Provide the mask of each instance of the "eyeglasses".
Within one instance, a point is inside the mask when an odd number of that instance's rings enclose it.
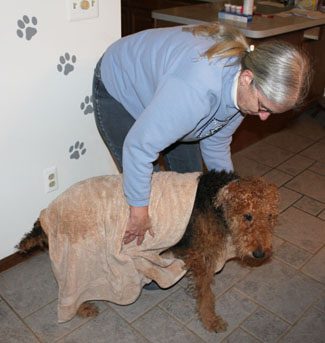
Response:
[[[257,89],[254,84],[254,80],[252,80],[251,83],[251,85],[255,91],[255,93],[257,100],[257,113],[264,112],[271,114],[275,113],[267,107],[262,104],[259,98],[258,90]]]
[[[257,95],[258,111],[259,112],[266,112],[270,114],[273,114],[274,112],[265,106],[261,103],[258,97],[258,95]]]

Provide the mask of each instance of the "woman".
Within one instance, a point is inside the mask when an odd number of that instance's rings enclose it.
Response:
[[[256,47],[249,46],[244,36],[238,31],[217,23],[188,27],[177,27],[147,30],[120,39],[108,48],[96,67],[93,88],[93,92],[96,122],[100,133],[115,161],[119,170],[123,175],[125,196],[130,207],[130,214],[124,238],[125,245],[136,239],[139,246],[142,242],[147,230],[153,236],[148,211],[151,175],[159,154],[162,153],[167,169],[179,172],[190,172],[202,170],[202,157],[207,169],[232,170],[230,147],[233,134],[242,121],[245,115],[257,115],[264,121],[273,113],[282,113],[300,104],[309,89],[311,69],[309,61],[303,53],[287,43],[274,41],[260,44]]]

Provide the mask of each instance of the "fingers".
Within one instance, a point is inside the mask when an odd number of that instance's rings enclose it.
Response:
[[[126,232],[123,238],[123,242],[124,244],[128,244],[135,240],[135,239],[137,240],[136,244],[139,245],[140,245],[143,243],[145,236],[146,231],[149,231],[149,235],[150,233],[151,237],[154,237],[154,232],[151,227],[150,228],[144,231],[145,232],[141,232],[135,233],[137,232],[132,232],[126,231]]]
[[[151,226],[150,226],[148,230],[150,235],[152,236],[150,237],[154,237],[155,235],[155,234]]]
[[[130,234],[126,233],[123,238],[123,244],[128,244],[135,240],[137,237],[138,236],[134,234]]]
[[[137,238],[137,242],[136,243],[138,246],[141,245],[144,240],[145,235],[144,237],[144,235],[139,235]]]

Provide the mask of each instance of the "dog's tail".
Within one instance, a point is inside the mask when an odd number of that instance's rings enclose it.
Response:
[[[27,253],[37,248],[42,248],[40,249],[44,250],[48,249],[48,240],[47,236],[41,226],[39,219],[34,223],[34,226],[32,230],[24,235],[24,236],[16,247],[21,253]]]

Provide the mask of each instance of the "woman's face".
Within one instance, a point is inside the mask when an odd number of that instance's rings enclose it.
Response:
[[[274,103],[271,102],[256,89],[253,84],[253,73],[249,70],[245,70],[241,72],[239,77],[237,91],[237,100],[238,106],[240,110],[243,114],[253,115],[257,115],[261,120],[265,120],[273,113],[282,113],[292,108],[294,106],[289,104],[285,106]]]

